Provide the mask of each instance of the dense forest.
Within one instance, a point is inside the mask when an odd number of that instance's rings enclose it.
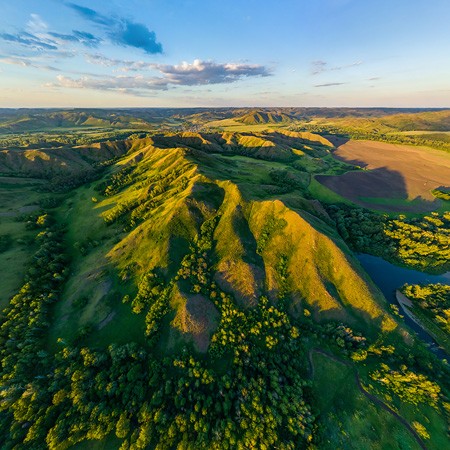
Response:
[[[351,246],[354,250],[381,256],[390,261],[406,265],[423,271],[442,273],[450,270],[450,212],[441,213],[434,212],[423,217],[409,218],[403,215],[395,217],[376,213],[368,210],[342,205],[330,205],[327,210],[333,219],[340,234]]]

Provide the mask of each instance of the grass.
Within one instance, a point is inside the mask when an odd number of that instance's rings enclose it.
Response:
[[[102,208],[92,201],[92,197],[98,196],[94,183],[77,189],[58,211],[57,216],[60,221],[67,223],[67,248],[72,257],[71,274],[60,302],[55,306],[54,315],[49,333],[49,345],[53,350],[57,348],[56,341],[59,337],[69,341],[76,339],[80,329],[87,326],[92,326],[92,332],[86,337],[86,342],[96,346],[107,346],[112,342],[125,343],[131,341],[144,342],[144,321],[142,316],[133,315],[129,305],[124,305],[121,301],[124,295],[130,293],[130,284],[124,284],[119,281],[117,271],[106,257],[107,253],[117,240],[121,233],[115,226],[107,227],[100,215]],[[97,246],[88,249],[85,255],[81,254],[77,244],[85,244],[89,240],[97,242]],[[81,307],[74,306],[82,298],[87,299]]]
[[[215,155],[199,162],[201,172],[212,179],[229,180],[238,185],[246,199],[263,199],[272,197],[269,187],[273,182],[269,174],[273,169],[295,171],[285,164],[273,161],[267,161],[244,156],[235,155],[230,156]]]
[[[358,390],[354,378],[353,369],[330,359],[324,355],[313,353],[314,370],[313,391],[317,400],[317,408],[320,412],[319,419],[319,430],[321,438],[319,448],[326,450],[353,449],[357,450],[364,449],[378,450],[391,449],[407,450],[420,448],[408,430],[389,413],[373,403]]]
[[[27,265],[32,255],[34,247],[33,245],[19,244],[15,243],[9,250],[0,254],[0,273],[2,274],[0,278],[0,308],[4,308],[8,304],[9,300],[18,290],[23,283],[24,276],[26,271]],[[25,232],[23,224],[18,224],[14,232],[19,233],[23,230],[22,238],[28,234]],[[0,224],[0,230],[3,231],[4,227]],[[30,234],[29,239],[33,238]]]
[[[363,202],[381,206],[385,205],[386,206],[393,206],[399,208],[403,207],[406,208],[413,206],[415,202],[420,203],[422,201],[416,201],[415,199],[411,200],[396,198],[391,198],[369,197],[358,197]]]
[[[22,285],[27,266],[32,255],[36,249],[34,242],[36,231],[26,230],[24,221],[17,221],[22,216],[39,208],[38,203],[43,194],[36,192],[40,182],[32,179],[21,179],[0,177],[0,235],[8,235],[11,239],[11,244],[9,248],[0,254],[0,308],[6,306],[11,296],[15,294],[20,286]]]
[[[430,436],[430,439],[424,441],[429,450],[441,450],[448,447],[448,424],[446,421],[444,412],[439,413],[429,405],[420,405],[416,407],[412,405],[403,402],[395,401],[394,403],[401,415],[410,423],[417,421],[425,427]]]

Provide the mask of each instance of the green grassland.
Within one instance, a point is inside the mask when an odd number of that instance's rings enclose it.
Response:
[[[26,229],[26,224],[20,219],[40,209],[39,202],[42,196],[36,192],[40,185],[40,181],[31,179],[19,180],[12,178],[0,178],[0,236],[4,236],[8,243],[0,254],[0,294],[0,307],[6,306],[10,297],[15,293],[22,283],[26,268],[35,249],[33,232]]]
[[[131,341],[143,342],[142,330],[143,326],[142,317],[131,314],[130,308],[121,303],[123,296],[134,292],[122,284],[116,272],[110,265],[105,250],[114,246],[120,236],[125,234],[119,227],[107,228],[101,214],[106,207],[93,201],[98,194],[93,183],[80,188],[67,198],[56,213],[58,221],[67,224],[66,238],[72,262],[70,279],[63,294],[62,301],[56,306],[53,324],[49,331],[49,341],[54,349],[57,338],[62,338],[70,343],[78,338],[79,330],[84,328],[90,330],[93,337],[86,339],[86,343],[106,346],[111,342],[125,343]]]
[[[358,390],[354,376],[354,369],[321,354],[313,352],[312,360],[314,368],[313,389],[318,400],[317,408],[320,412],[321,436],[319,448],[328,449],[358,449],[362,448],[379,449],[416,449],[420,448],[408,430],[391,414],[372,402],[362,393]]]
[[[245,123],[267,119],[263,114],[240,121],[228,118],[223,132],[159,132],[142,139],[69,149],[83,159],[65,159],[81,177],[85,163],[96,167],[91,178],[72,189],[63,189],[65,172],[55,164],[53,171],[61,170],[61,181],[0,178],[0,235],[12,236],[0,258],[0,267],[7,275],[1,282],[4,304],[16,292],[17,300],[3,311],[1,333],[2,380],[6,399],[0,410],[0,433],[9,448],[44,444],[48,448],[102,449],[179,448],[288,448],[418,448],[409,430],[391,414],[363,396],[353,379],[356,368],[368,379],[381,362],[385,346],[394,346],[387,359],[395,367],[406,364],[442,387],[437,410],[423,405],[413,408],[374,385],[373,392],[395,407],[409,423],[420,422],[430,435],[430,449],[444,445],[445,366],[433,357],[419,359],[421,346],[392,312],[377,287],[364,274],[322,203],[347,203],[314,179],[315,174],[339,175],[355,168],[334,160],[330,153],[331,143],[319,135],[287,131],[285,116],[268,115],[269,124]],[[347,364],[313,352],[312,384],[307,350],[313,341]],[[375,350],[359,364],[349,358]],[[33,217],[19,218],[23,210]],[[25,271],[31,282],[24,284]]]

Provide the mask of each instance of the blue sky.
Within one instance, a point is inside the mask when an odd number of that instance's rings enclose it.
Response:
[[[204,106],[359,106],[450,107],[450,0],[111,0],[107,1],[93,0],[14,0],[3,1],[0,19],[0,107],[37,107]]]

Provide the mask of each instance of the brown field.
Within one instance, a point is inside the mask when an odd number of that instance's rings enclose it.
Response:
[[[332,155],[337,159],[367,169],[363,171],[351,172],[338,176],[316,176],[318,181],[342,196],[362,206],[390,211],[403,212],[427,212],[440,207],[441,201],[436,199],[430,191],[436,188],[450,186],[450,154],[424,147],[391,144],[382,142],[368,141],[347,141],[334,141],[337,148]]]

